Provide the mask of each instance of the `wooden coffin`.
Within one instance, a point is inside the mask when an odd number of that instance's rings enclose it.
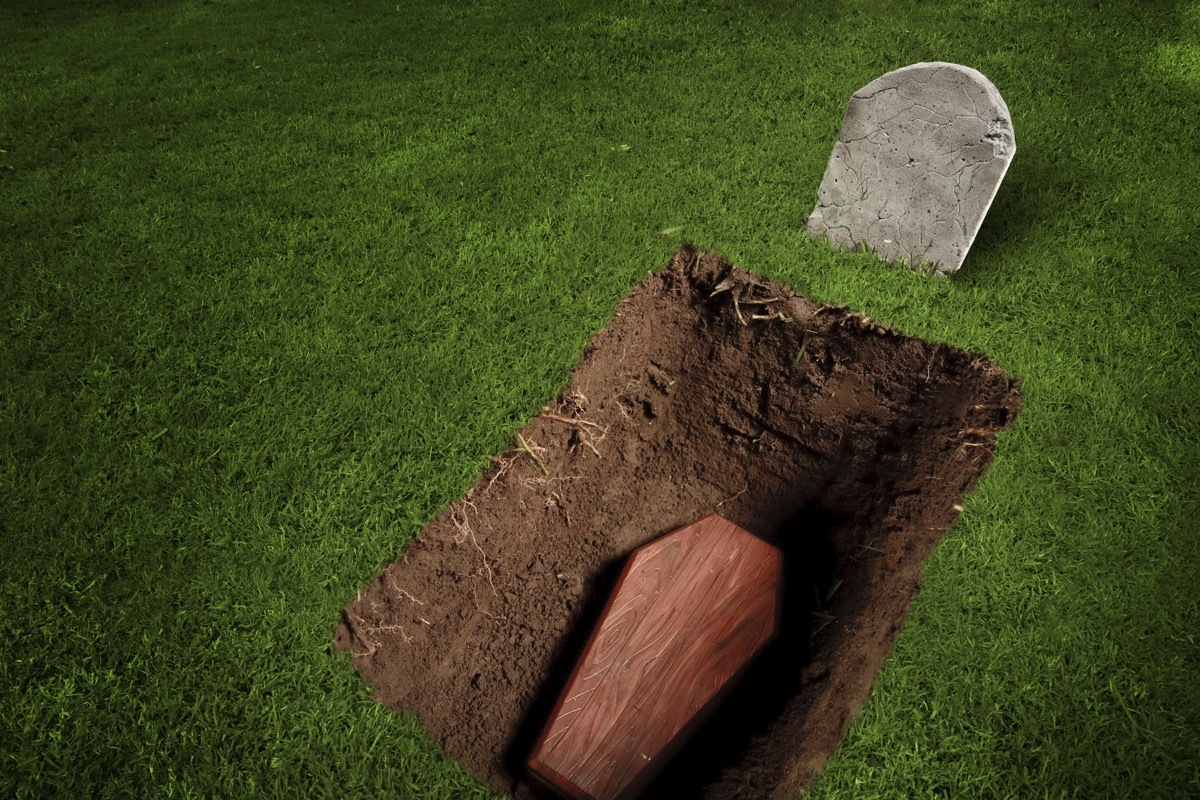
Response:
[[[754,657],[779,633],[783,562],[781,551],[714,513],[636,549],[629,558],[528,762],[530,784],[541,793],[573,800],[619,800],[636,797],[727,694]]]

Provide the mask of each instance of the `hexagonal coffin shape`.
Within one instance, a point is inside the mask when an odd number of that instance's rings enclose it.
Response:
[[[633,551],[528,763],[534,785],[574,800],[611,800],[635,797],[714,709],[756,656],[779,632],[783,560],[780,550],[718,515],[711,514]]]

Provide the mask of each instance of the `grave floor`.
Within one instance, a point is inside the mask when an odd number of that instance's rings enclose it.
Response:
[[[461,498],[450,505],[345,609],[334,638],[387,707],[416,713],[442,748],[498,791],[524,797],[523,765],[631,549],[714,511],[782,548],[785,558],[783,633],[708,723],[658,779],[676,795],[714,798],[787,796],[806,787],[837,745],[864,701],[919,586],[923,562],[956,519],[961,500],[992,462],[997,431],[1012,424],[1020,405],[1019,386],[986,358],[907,336],[842,307],[821,306],[787,288],[736,269],[721,258],[684,247],[665,270],[643,280],[619,305],[612,323],[594,337],[566,387]]]

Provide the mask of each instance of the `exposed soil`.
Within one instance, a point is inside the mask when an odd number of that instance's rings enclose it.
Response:
[[[749,275],[716,256],[684,247],[666,269],[644,280],[618,306],[613,323],[594,337],[568,385],[464,496],[445,509],[345,610],[335,638],[385,705],[399,711],[415,711],[444,750],[498,790],[526,797],[522,767],[627,555],[633,548],[714,511],[776,544],[785,552],[784,630],[722,707],[646,794],[710,798],[787,797],[803,791],[837,745],[861,705],[919,587],[923,562],[958,516],[960,497],[974,486],[993,458],[996,432],[1012,423],[1021,403],[1018,384],[985,358],[907,336],[841,307],[820,306],[784,286]]]

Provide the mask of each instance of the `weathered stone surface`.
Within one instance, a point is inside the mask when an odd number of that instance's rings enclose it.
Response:
[[[836,246],[852,249],[864,243],[884,260],[906,262],[915,270],[932,264],[939,275],[950,274],[961,266],[1017,149],[1009,109],[995,86],[977,70],[945,62],[917,63],[886,74],[856,92],[848,104],[839,137],[829,160],[806,231],[814,237],[826,236]]]

